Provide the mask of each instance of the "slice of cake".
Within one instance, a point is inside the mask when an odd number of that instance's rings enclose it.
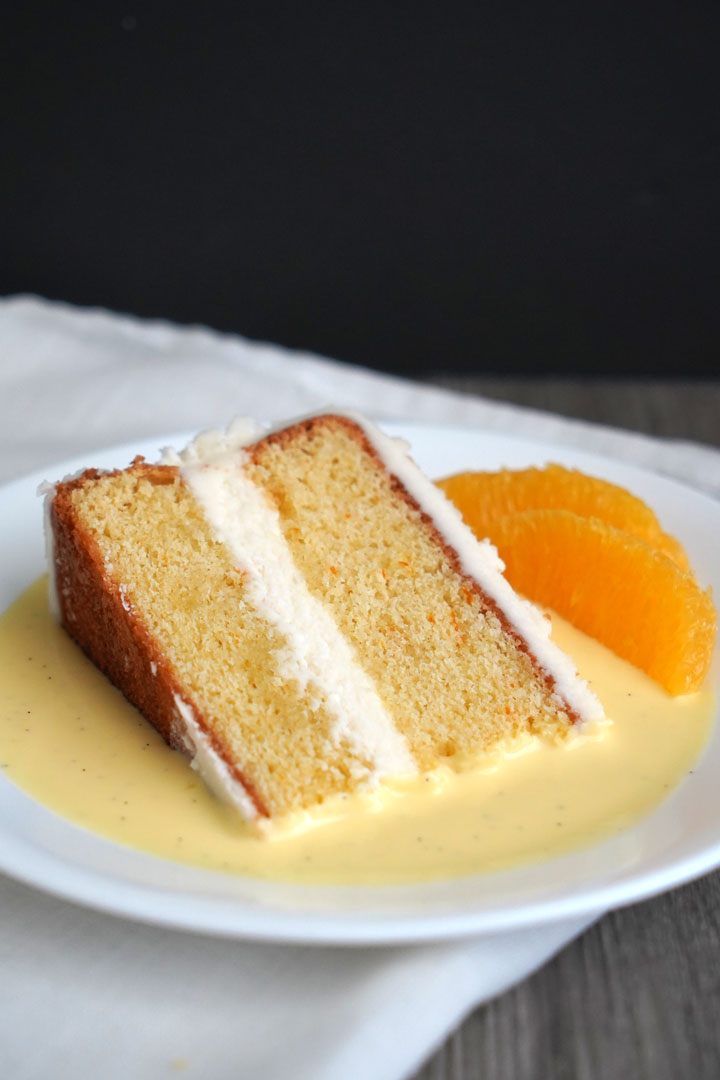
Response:
[[[82,648],[174,747],[187,753],[208,783],[249,818],[263,819],[315,804],[333,795],[371,787],[382,778],[431,769],[442,762],[460,763],[526,732],[557,739],[579,723],[601,718],[603,709],[550,638],[548,620],[512,592],[493,546],[476,541],[456,510],[409,458],[405,446],[356,416],[335,414],[309,417],[257,438],[237,429],[201,436],[180,455],[167,451],[161,465],[136,459],[128,469],[103,474],[94,469],[58,484],[47,496],[53,587],[62,623]]]

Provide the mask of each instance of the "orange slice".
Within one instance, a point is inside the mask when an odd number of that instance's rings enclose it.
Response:
[[[564,509],[584,517],[596,517],[617,528],[627,531],[669,557],[682,569],[689,572],[689,563],[682,545],[673,537],[664,532],[654,512],[643,501],[620,486],[559,465],[550,465],[544,468],[464,473],[439,481],[439,485],[460,510],[464,518],[479,538],[491,535],[491,526],[499,518],[511,513],[536,509]]]
[[[631,534],[601,520],[558,509],[539,509],[510,514],[495,521],[486,530],[505,562],[507,579],[519,592],[555,611],[657,680],[672,695],[687,693],[700,688],[709,668],[717,621],[710,590],[703,591],[693,578],[667,556]]]

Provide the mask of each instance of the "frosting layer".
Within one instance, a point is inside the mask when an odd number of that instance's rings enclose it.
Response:
[[[278,513],[263,490],[250,480],[243,468],[247,454],[232,440],[206,440],[202,451],[195,445],[181,466],[182,478],[203,510],[216,538],[226,546],[237,568],[244,574],[244,584],[249,600],[261,616],[280,633],[288,645],[276,654],[279,676],[298,685],[334,717],[333,740],[347,745],[356,756],[355,775],[371,786],[384,776],[415,772],[415,764],[403,736],[397,731],[372,681],[357,662],[352,649],[325,606],[312,595],[294,563],[279,522]]]

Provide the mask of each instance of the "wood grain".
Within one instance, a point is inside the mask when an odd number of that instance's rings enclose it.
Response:
[[[416,1075],[415,1080],[658,1080],[718,1080],[720,1076],[720,871],[668,894],[607,915],[533,977],[471,1015],[441,1049]],[[442,385],[570,416],[657,435],[720,445],[720,381],[674,382],[549,379],[480,379],[442,379]]]

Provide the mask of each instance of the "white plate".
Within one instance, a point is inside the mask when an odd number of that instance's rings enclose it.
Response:
[[[278,941],[343,944],[408,942],[494,933],[597,914],[675,886],[720,865],[720,727],[716,724],[709,746],[691,777],[653,814],[620,836],[587,850],[527,868],[424,885],[385,887],[304,887],[260,881],[191,868],[135,852],[75,826],[32,800],[5,778],[0,777],[0,868],[16,878],[65,898],[131,918],[213,934]],[[661,476],[569,448],[465,429],[414,424],[384,425],[409,440],[419,464],[435,478],[464,468],[514,467],[557,461],[617,481],[646,499],[658,513],[665,528],[682,538],[701,581],[720,595],[720,503]],[[126,446],[88,455],[88,460],[63,463],[0,489],[0,519],[4,524],[0,548],[0,611],[44,570],[41,503],[34,492],[42,478],[56,479],[89,463],[99,467],[125,466],[138,451],[153,460],[162,444],[182,445],[189,436],[179,434],[150,444]]]

